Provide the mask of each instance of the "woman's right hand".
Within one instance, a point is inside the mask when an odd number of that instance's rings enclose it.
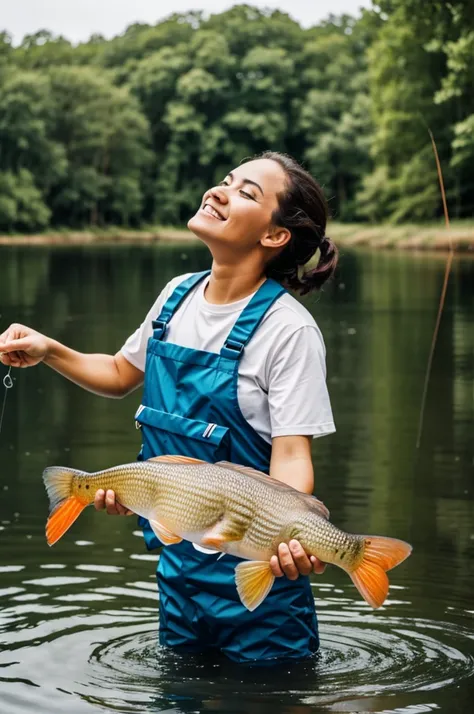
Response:
[[[115,493],[113,490],[106,490],[101,489],[96,492],[94,502],[94,506],[97,511],[106,509],[108,515],[123,515],[127,516],[134,515],[134,512],[126,508],[116,500]]]
[[[7,367],[29,367],[37,365],[47,357],[50,343],[50,339],[44,335],[30,328],[23,325],[14,323],[4,332],[0,335],[0,362]]]

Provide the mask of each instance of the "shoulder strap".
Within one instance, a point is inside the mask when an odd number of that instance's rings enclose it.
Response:
[[[268,310],[280,296],[287,292],[279,283],[271,279],[267,279],[262,285],[241,313],[225,342],[220,353],[222,357],[235,360],[239,360],[243,353],[245,346],[249,341],[257,329]]]
[[[164,336],[169,322],[185,298],[194,287],[206,277],[210,274],[210,270],[200,272],[192,275],[177,286],[171,294],[163,306],[161,311],[157,319],[153,321],[153,335],[154,339],[161,340]]]

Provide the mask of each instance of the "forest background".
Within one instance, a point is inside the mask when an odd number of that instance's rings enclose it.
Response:
[[[306,30],[282,12],[241,5],[209,17],[201,13],[175,14],[155,25],[135,24],[110,41],[96,35],[77,46],[44,30],[28,36],[16,47],[7,31],[0,33],[0,231],[7,233],[113,226],[182,226],[195,211],[204,191],[244,159],[267,149],[288,152],[304,163],[326,190],[332,215],[340,222],[393,223],[434,221],[443,214],[428,127],[434,134],[441,159],[451,216],[458,219],[472,218],[474,178],[474,0],[380,0],[358,17],[334,17]]]

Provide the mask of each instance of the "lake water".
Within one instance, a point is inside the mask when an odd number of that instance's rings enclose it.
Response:
[[[328,378],[338,433],[313,443],[317,493],[330,508],[333,522],[352,532],[389,534],[412,542],[414,555],[391,575],[390,596],[384,607],[375,612],[364,604],[346,574],[334,567],[312,580],[322,639],[321,653],[312,662],[279,669],[244,669],[218,658],[181,656],[157,648],[157,598],[154,571],[157,555],[146,553],[134,518],[112,518],[88,509],[54,548],[47,548],[43,532],[48,508],[41,477],[44,467],[58,463],[92,471],[134,459],[140,445],[132,414],[141,400],[138,392],[121,401],[101,399],[79,389],[43,366],[14,373],[14,386],[8,394],[0,446],[0,706],[1,714],[117,712],[296,714],[304,712],[470,712],[474,694],[473,576],[474,561],[474,260],[455,260],[430,383],[421,448],[415,448],[423,381],[444,270],[443,257],[343,251],[339,276],[321,296],[304,300],[323,330],[328,352]],[[71,248],[0,247],[0,333],[12,321],[24,322],[84,352],[114,352],[143,319],[160,288],[174,275],[208,267],[207,252],[195,244]]]

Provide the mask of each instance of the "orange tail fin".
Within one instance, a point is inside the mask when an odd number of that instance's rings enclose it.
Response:
[[[389,582],[386,572],[403,562],[412,552],[412,547],[406,542],[396,539],[378,536],[368,536],[365,540],[365,546],[363,560],[356,570],[350,573],[353,582],[366,602],[374,608],[380,607],[384,602],[388,594]]]
[[[43,472],[43,479],[50,501],[50,513],[46,527],[46,535],[47,541],[50,546],[57,542],[75,521],[85,507],[91,503],[93,499],[82,500],[72,495],[73,479],[85,473],[63,467],[50,467]]]
[[[51,546],[58,541],[74,522],[78,517],[84,508],[90,504],[82,502],[75,497],[70,497],[64,502],[52,513],[48,519],[46,527],[46,533],[47,543]]]

